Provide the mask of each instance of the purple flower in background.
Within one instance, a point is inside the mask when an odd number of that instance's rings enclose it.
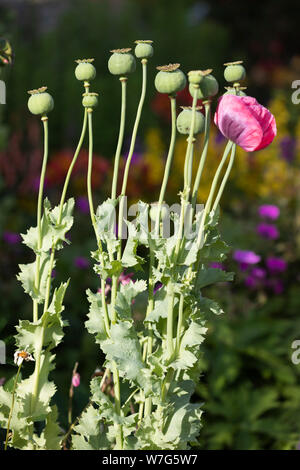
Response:
[[[252,251],[244,250],[235,250],[233,254],[233,259],[238,262],[243,266],[246,266],[259,263],[261,259],[261,257]]]
[[[215,142],[217,145],[222,144],[225,140],[225,138],[223,134],[218,130],[216,135],[215,138]]]
[[[131,163],[134,164],[138,163],[141,159],[141,154],[139,153],[134,152],[131,159]],[[127,160],[129,154],[127,153],[125,157],[125,160]]]
[[[281,155],[287,162],[291,162],[294,160],[296,148],[296,139],[292,137],[288,136],[286,136],[281,139],[280,144],[281,151]]]
[[[40,181],[40,177],[36,177],[33,181],[32,183],[32,187],[34,191],[38,192],[39,190]],[[47,178],[45,178],[44,183],[44,189],[48,187],[49,186],[49,182]]]
[[[3,377],[1,378],[0,379],[0,386],[2,386],[5,382],[6,379]]]
[[[256,267],[251,270],[250,274],[246,277],[245,281],[245,285],[249,288],[254,289],[259,287],[262,285],[262,281],[265,277],[266,275],[266,271],[262,268]]]
[[[276,226],[271,224],[264,223],[260,223],[256,228],[257,233],[262,237],[267,239],[274,240],[278,238],[279,236],[279,232]]]
[[[245,284],[248,288],[253,289],[257,287],[258,285],[258,281],[254,276],[250,275],[248,276],[247,276],[245,280]]]
[[[80,212],[85,213],[89,213],[89,205],[88,198],[84,196],[80,196],[76,201],[77,206],[80,211]]]
[[[73,387],[78,387],[80,384],[80,375],[79,373],[75,373],[72,378],[72,383]]]
[[[257,267],[256,267],[251,270],[251,275],[257,279],[264,279],[266,275],[266,273],[265,269]]]
[[[268,218],[269,219],[274,220],[278,218],[280,214],[280,208],[275,205],[269,205],[265,204],[267,205],[261,205],[258,209],[258,213],[260,217]]]
[[[157,282],[154,288],[153,292],[154,294],[164,285],[160,282]]]
[[[209,266],[212,268],[218,269],[225,270],[225,269],[222,263],[216,262],[211,262]]]
[[[274,294],[278,295],[282,293],[284,289],[283,282],[279,279],[271,279],[266,282],[266,286],[273,290]]]
[[[87,269],[89,266],[89,262],[87,258],[83,257],[77,257],[74,259],[74,263],[77,268],[82,269]]]
[[[7,231],[6,230],[3,234],[3,239],[6,243],[11,244],[15,244],[20,243],[22,239],[20,235],[18,233]]]
[[[266,261],[266,265],[268,269],[272,274],[285,272],[284,271],[287,269],[287,264],[285,260],[281,258],[273,257],[268,257]]]

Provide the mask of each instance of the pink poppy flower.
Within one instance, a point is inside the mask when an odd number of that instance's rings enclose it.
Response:
[[[268,110],[257,102],[255,98],[248,96],[228,95],[222,96],[219,100],[217,109],[214,117],[214,121],[223,135],[227,138],[234,142],[248,152],[256,151],[267,147],[273,140],[277,132],[275,118]]]

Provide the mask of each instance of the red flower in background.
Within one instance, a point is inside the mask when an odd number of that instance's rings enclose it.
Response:
[[[69,167],[73,157],[73,152],[68,149],[55,153],[51,158],[48,165],[46,176],[48,185],[50,186],[63,184]],[[110,163],[104,157],[94,154],[93,157],[92,186],[98,189],[110,169]],[[76,184],[85,184],[85,182],[88,164],[88,153],[85,149],[80,152],[73,170],[73,174],[72,178]]]

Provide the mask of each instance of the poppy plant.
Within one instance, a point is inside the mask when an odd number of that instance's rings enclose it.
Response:
[[[248,96],[238,96],[229,94],[222,96],[219,100],[217,109],[214,117],[214,121],[223,135],[241,147],[246,151],[250,152],[260,150],[268,146],[274,140],[277,131],[275,119],[268,109],[259,104],[255,98]]]

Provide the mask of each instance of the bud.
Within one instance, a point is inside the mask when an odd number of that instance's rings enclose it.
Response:
[[[112,54],[108,62],[108,68],[110,72],[114,75],[118,75],[125,76],[130,73],[134,72],[136,68],[136,62],[134,56],[130,52],[132,48],[127,48],[125,49],[121,49],[111,50]]]
[[[78,387],[80,384],[80,375],[79,373],[75,373],[72,377],[72,383],[73,387]]]
[[[156,67],[159,71],[155,78],[155,86],[158,92],[162,93],[166,93],[172,95],[183,89],[186,85],[186,78],[183,72],[179,68],[181,64],[170,64],[164,66]]]
[[[48,87],[42,87],[38,89],[34,90],[27,91],[31,95],[28,101],[28,107],[31,113],[35,115],[46,115],[52,110],[54,106],[54,102],[52,96],[46,91]]]
[[[135,43],[137,44],[135,48],[135,54],[137,58],[141,59],[145,58],[149,58],[153,56],[153,49],[152,45],[153,41],[151,40],[136,40]]]
[[[88,81],[88,82],[92,80],[96,77],[96,69],[92,63],[95,59],[85,59],[79,60],[74,61],[78,64],[75,70],[75,75],[77,79],[77,80],[84,81]]]
[[[178,132],[185,135],[189,135],[191,127],[192,117],[192,107],[181,107],[182,111],[178,115],[176,123]],[[199,110],[201,109],[200,107],[196,108],[195,116],[194,131],[194,135],[203,132],[205,125],[205,119],[203,115]]]
[[[238,82],[245,79],[246,75],[246,71],[243,65],[240,65],[244,62],[240,61],[235,61],[237,62],[231,62],[223,64],[226,66],[226,67],[224,71],[224,77],[227,82]]]

